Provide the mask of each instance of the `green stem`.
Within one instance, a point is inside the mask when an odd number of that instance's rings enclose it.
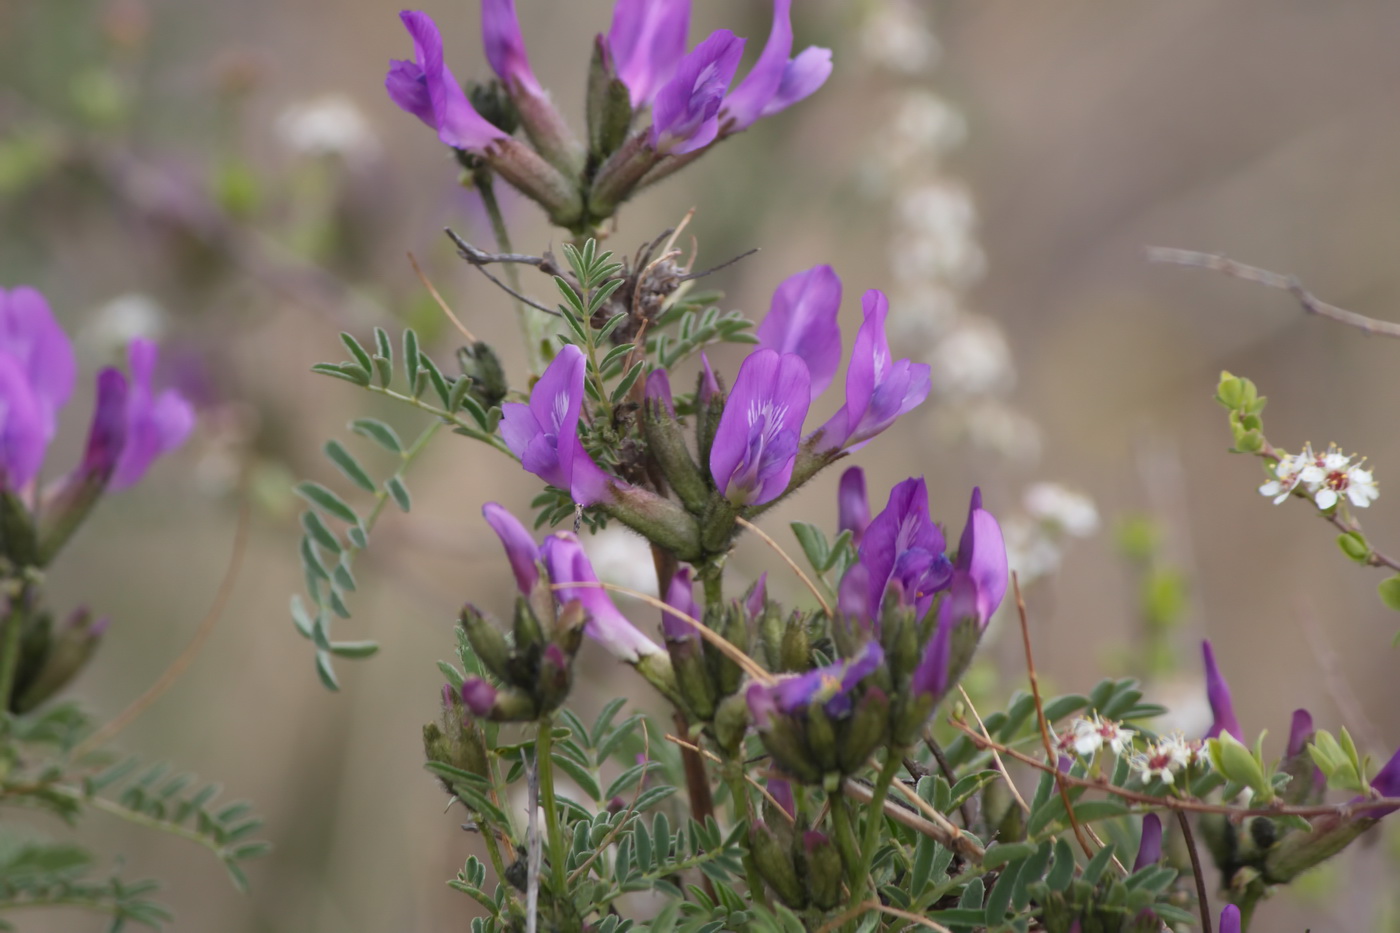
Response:
[[[723,559],[716,559],[707,563],[700,571],[699,578],[702,583],[706,605],[712,605],[719,606],[723,604]]]
[[[831,802],[831,814],[836,834],[836,842],[844,864],[847,869],[848,885],[853,897],[864,888],[864,880],[857,875],[856,870],[860,859],[857,848],[851,812],[852,803],[843,795],[838,795]]]
[[[552,747],[552,717],[544,716],[539,723],[536,744],[536,763],[541,805],[544,811],[549,852],[552,895],[561,904],[568,896],[566,865],[567,849],[559,823],[553,778]]]
[[[545,322],[539,313],[518,299],[513,299],[526,347],[528,365],[531,373],[542,373],[546,364],[543,349],[545,338]],[[474,173],[473,179],[489,218],[498,249],[502,253],[514,253],[504,217],[494,192],[494,182],[489,168]],[[514,263],[505,263],[504,273],[509,284],[516,293],[523,293],[517,268]]]
[[[735,820],[750,821],[750,806],[747,786],[741,761],[727,760],[722,767],[723,776],[731,796]],[[768,907],[767,893],[755,860],[747,845],[744,850],[743,862],[751,900]]]
[[[10,709],[19,660],[21,639],[24,617],[23,608],[27,600],[27,586],[21,585],[16,593],[9,598],[9,611],[0,626],[0,699],[0,715]]]
[[[901,756],[891,750],[874,786],[872,798],[868,808],[867,821],[861,847],[859,863],[855,878],[868,880],[873,894],[877,893],[870,871],[884,821],[883,808],[888,791],[901,765]],[[852,892],[855,897],[854,886]]]

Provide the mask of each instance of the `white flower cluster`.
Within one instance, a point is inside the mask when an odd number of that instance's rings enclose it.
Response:
[[[1332,509],[1344,495],[1354,507],[1365,508],[1379,496],[1378,487],[1371,470],[1364,468],[1364,459],[1358,460],[1332,445],[1324,452],[1314,452],[1310,444],[1306,444],[1300,453],[1292,455],[1283,453],[1273,468],[1274,478],[1260,487],[1259,492],[1278,504],[1298,492],[1304,493],[1322,510]]]
[[[1157,778],[1165,784],[1174,784],[1178,776],[1194,765],[1210,767],[1209,757],[1204,753],[1204,745],[1199,740],[1187,740],[1182,732],[1176,731],[1146,745],[1143,751],[1132,754],[1128,759],[1130,765],[1141,777],[1145,783]]]
[[[1117,721],[1102,719],[1096,710],[1089,718],[1077,717],[1070,722],[1068,730],[1062,735],[1056,734],[1052,728],[1052,745],[1059,754],[1066,756],[1075,756],[1090,762],[1101,749],[1106,747],[1115,755],[1123,755],[1131,750],[1135,731],[1127,728]]]
[[[1096,506],[1087,495],[1053,482],[1039,482],[1027,487],[1022,498],[1024,513],[1012,516],[1003,523],[1009,562],[1023,584],[1054,572],[1059,566],[1069,539],[1089,537],[1098,530],[1100,521]]]

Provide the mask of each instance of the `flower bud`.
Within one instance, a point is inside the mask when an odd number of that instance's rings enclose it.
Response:
[[[670,390],[665,370],[656,369],[647,377],[646,398],[642,422],[649,452],[656,460],[668,482],[688,511],[695,515],[702,514],[711,497],[711,489],[689,451],[678,421],[670,404]]]
[[[0,488],[0,556],[18,568],[33,566],[37,563],[37,546],[36,535],[30,514],[18,497],[8,490]]]
[[[796,910],[806,908],[808,893],[799,879],[791,854],[764,821],[758,820],[750,826],[750,846],[754,860],[764,880],[785,904]]]
[[[25,660],[22,667],[33,673],[23,673],[23,680],[17,683],[16,696],[12,704],[15,712],[23,713],[33,709],[67,685],[83,668],[91,657],[110,620],[105,617],[94,621],[89,609],[83,608],[74,612],[62,630],[52,639],[45,637],[41,656]],[[31,641],[30,633],[26,632],[26,643]],[[48,622],[44,616],[43,627],[47,630]]]
[[[495,677],[503,681],[508,681],[511,675],[510,648],[504,636],[497,627],[472,605],[463,605],[459,618],[459,623],[475,655]]]
[[[487,411],[501,404],[507,396],[509,389],[508,379],[497,355],[489,345],[480,340],[458,349],[457,356],[463,375],[472,378],[470,393]]]
[[[801,837],[802,847],[801,865],[812,903],[821,910],[831,910],[842,902],[843,865],[838,849],[827,835],[819,831],[812,830],[803,833]]]
[[[712,369],[706,354],[701,353],[702,370],[698,378],[696,397],[696,425],[697,455],[701,463],[709,463],[715,436],[726,403],[726,393]]]
[[[598,36],[595,41],[594,50],[590,65],[587,89],[586,112],[591,160],[599,164],[618,149],[625,139],[633,118],[633,111],[627,86],[616,74],[610,50],[602,36]]]
[[[858,700],[853,715],[840,726],[838,748],[838,765],[843,773],[854,773],[863,768],[873,752],[887,741],[889,735],[890,701],[888,694],[878,687],[873,686],[868,688],[862,697]]]
[[[717,744],[724,753],[731,756],[737,756],[742,750],[744,738],[750,724],[750,709],[743,693],[735,693],[721,700],[715,710],[712,725],[713,733]]]

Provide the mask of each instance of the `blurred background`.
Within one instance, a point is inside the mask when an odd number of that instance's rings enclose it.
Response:
[[[1279,751],[1294,707],[1310,707],[1320,728],[1347,726],[1378,757],[1400,745],[1394,615],[1375,598],[1379,574],[1350,565],[1305,503],[1264,500],[1259,465],[1229,454],[1225,415],[1210,399],[1221,368],[1251,377],[1270,398],[1266,433],[1280,447],[1335,443],[1369,456],[1384,491],[1400,466],[1394,375],[1400,346],[1303,315],[1288,295],[1202,271],[1147,265],[1145,244],[1203,249],[1298,276],[1326,301],[1388,318],[1400,304],[1399,61],[1400,5],[1289,0],[1152,4],[803,0],[794,6],[798,43],[833,47],[837,71],[818,95],[730,141],[626,207],[607,246],[628,255],[694,207],[699,269],[756,246],[763,251],[707,280],[756,318],[783,277],[819,262],[833,263],[847,286],[842,319],[853,336],[865,288],[890,291],[897,350],[933,364],[936,398],[860,453],[877,510],[894,481],[926,473],[934,509],[957,534],[974,483],[1003,521],[1027,590],[1039,671],[1058,690],[1086,690],[1103,673],[1143,675],[1190,729],[1204,729],[1198,639],[1212,637],[1247,732],[1267,727]],[[3,0],[0,4],[0,283],[39,286],[78,343],[87,379],[135,333],[161,338],[172,378],[202,406],[197,437],[136,489],[105,502],[52,572],[52,593],[113,617],[100,657],[73,688],[100,717],[114,716],[179,654],[210,602],[230,557],[241,487],[254,506],[240,581],[209,644],[182,680],[117,740],[120,747],[213,777],[264,813],[274,854],[249,866],[253,893],[240,897],[203,850],[93,815],[82,831],[101,851],[127,853],[126,876],[164,878],[180,931],[467,930],[471,905],[444,885],[474,846],[421,764],[420,725],[438,715],[437,659],[451,656],[456,608],[466,599],[504,612],[511,594],[479,507],[493,498],[523,512],[535,487],[494,452],[442,436],[410,477],[415,514],[388,516],[359,565],[353,618],[336,636],[380,640],[377,659],[340,663],[341,693],[327,693],[287,616],[287,597],[301,588],[293,481],[306,476],[343,487],[318,451],[350,418],[373,414],[415,435],[423,420],[307,369],[343,354],[334,332],[418,327],[446,369],[455,338],[405,260],[410,251],[468,326],[519,367],[513,311],[505,296],[454,257],[441,228],[492,245],[479,200],[459,187],[451,154],[382,92],[387,60],[412,54],[394,6],[373,0]],[[1260,930],[1400,930],[1394,885],[1399,835],[1392,825],[1264,909]],[[519,0],[534,69],[568,115],[580,115],[588,37],[608,26],[605,0]],[[429,2],[459,77],[486,78],[474,3]],[[695,10],[692,42],[722,24],[762,45],[768,3],[708,0]],[[974,679],[978,694],[998,703],[1024,682],[1019,646],[1001,638]],[[836,470],[772,514],[772,532],[799,517],[834,526]],[[777,598],[803,599],[769,554],[745,541],[736,558],[735,589],[768,568]],[[517,249],[536,253],[558,243],[531,204],[506,198]],[[1362,517],[1381,550],[1400,549],[1400,505],[1387,494]],[[584,708],[638,686],[596,654]],[[100,919],[59,914],[17,917],[21,930],[97,930]],[[76,457],[88,413],[75,401],[51,464]],[[635,543],[622,534],[598,543],[600,562],[634,562]]]

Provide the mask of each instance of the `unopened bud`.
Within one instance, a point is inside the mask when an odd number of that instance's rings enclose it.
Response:
[[[508,394],[510,384],[496,352],[487,344],[481,341],[476,341],[458,349],[457,356],[463,374],[473,379],[470,394],[488,410],[501,404]]]
[[[760,820],[753,823],[750,830],[750,844],[754,860],[764,880],[785,904],[797,911],[805,908],[807,903],[807,893],[799,878],[788,847],[783,844],[765,822]]]
[[[625,84],[617,77],[608,45],[600,34],[596,39],[588,76],[586,111],[591,159],[599,163],[616,150],[625,139],[633,117],[629,93]]]
[[[808,892],[814,905],[823,910],[830,910],[842,902],[842,888],[843,866],[838,849],[826,834],[813,830],[802,833],[804,872]]]
[[[31,710],[61,690],[81,671],[93,654],[108,622],[106,617],[93,621],[90,611],[85,608],[75,611],[63,628],[51,639],[48,635],[49,620],[45,614],[26,634],[20,674],[22,678],[13,703],[14,711],[22,713]]]
[[[851,717],[843,723],[839,733],[841,740],[839,745],[838,762],[843,773],[855,773],[861,769],[874,751],[886,742],[889,736],[890,702],[888,694],[877,686],[869,686],[857,702]]]
[[[475,655],[490,672],[503,682],[511,679],[510,650],[503,633],[476,608],[468,604],[462,608],[459,618],[459,623]]]

